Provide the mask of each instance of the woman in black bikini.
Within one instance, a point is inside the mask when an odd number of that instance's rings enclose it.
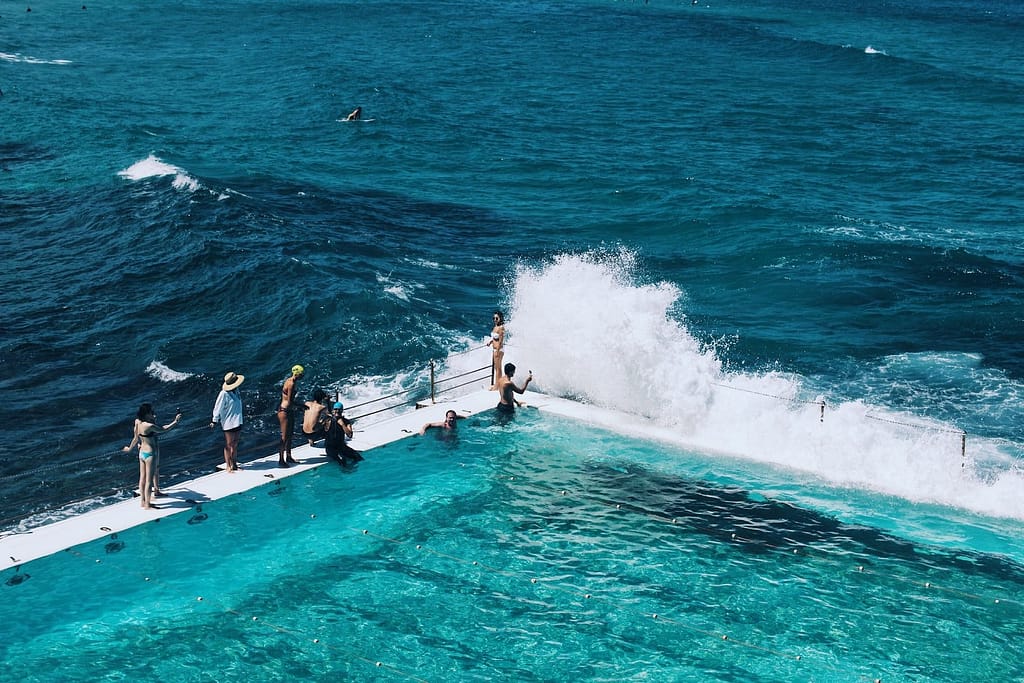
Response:
[[[285,468],[298,463],[293,458],[291,452],[291,438],[294,430],[295,416],[294,403],[297,391],[297,383],[304,375],[304,366],[296,364],[292,367],[290,377],[283,383],[281,402],[277,411],[277,415],[281,432],[281,437],[279,445],[279,467]]]

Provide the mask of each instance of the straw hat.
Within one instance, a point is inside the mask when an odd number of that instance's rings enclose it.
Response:
[[[243,383],[245,379],[244,375],[237,374],[234,372],[228,372],[224,377],[224,381],[222,387],[223,391],[231,391],[238,388]]]

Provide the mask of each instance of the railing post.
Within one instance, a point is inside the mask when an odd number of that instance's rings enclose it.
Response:
[[[434,404],[435,402],[435,365],[433,359],[430,362],[430,389],[431,403]]]

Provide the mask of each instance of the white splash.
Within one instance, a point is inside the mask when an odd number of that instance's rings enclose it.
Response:
[[[160,361],[154,360],[147,366],[146,371],[150,376],[162,382],[181,382],[193,376],[193,374],[174,370],[169,367]]]
[[[151,154],[149,156],[120,171],[117,175],[132,181],[138,181],[148,178],[174,175],[172,185],[175,189],[193,191],[199,188],[199,182],[187,174],[185,170],[165,162]]]
[[[519,266],[511,284],[506,358],[535,374],[537,389],[644,417],[654,430],[669,430],[690,446],[711,453],[720,452],[808,472],[835,485],[863,488],[922,502],[935,502],[994,516],[1024,519],[1024,477],[996,440],[972,437],[966,458],[961,454],[962,434],[957,426],[863,402],[829,399],[828,388],[811,387],[805,378],[779,373],[725,373],[714,350],[703,347],[689,332],[678,312],[682,292],[670,282],[642,283],[634,253],[624,251],[603,254],[561,255],[538,267]]]
[[[387,294],[406,302],[410,301],[414,290],[422,288],[422,285],[411,284],[402,282],[392,278],[390,273],[386,275],[377,272],[376,277],[377,282],[383,285],[383,291]]]
[[[42,59],[23,55],[16,53],[10,53],[0,52],[0,60],[18,63],[38,64],[59,65],[68,65],[74,63],[69,60],[57,59]]]

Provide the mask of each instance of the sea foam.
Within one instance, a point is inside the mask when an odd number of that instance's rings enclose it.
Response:
[[[154,177],[173,175],[174,179],[172,185],[175,189],[193,191],[199,189],[199,183],[183,169],[165,162],[151,154],[149,156],[120,171],[118,175],[129,180],[136,181]]]
[[[915,501],[950,505],[986,515],[1024,519],[1024,478],[999,441],[972,436],[964,453],[964,434],[957,426],[932,417],[836,394],[826,378],[813,381],[795,374],[776,372],[726,372],[715,349],[695,339],[678,310],[685,295],[671,282],[644,282],[632,252],[623,252],[558,255],[540,266],[521,265],[510,282],[507,355],[522,371],[533,370],[538,390],[633,414],[659,433],[667,429],[684,445],[710,453],[722,453],[809,473],[831,485],[862,488]]]
[[[68,65],[73,63],[70,60],[56,59],[43,59],[22,55],[15,53],[10,53],[0,52],[0,60],[11,62],[33,64],[62,65]]]
[[[193,376],[191,373],[177,371],[172,369],[160,361],[154,360],[147,366],[146,371],[150,376],[162,382],[178,382],[183,381]]]

